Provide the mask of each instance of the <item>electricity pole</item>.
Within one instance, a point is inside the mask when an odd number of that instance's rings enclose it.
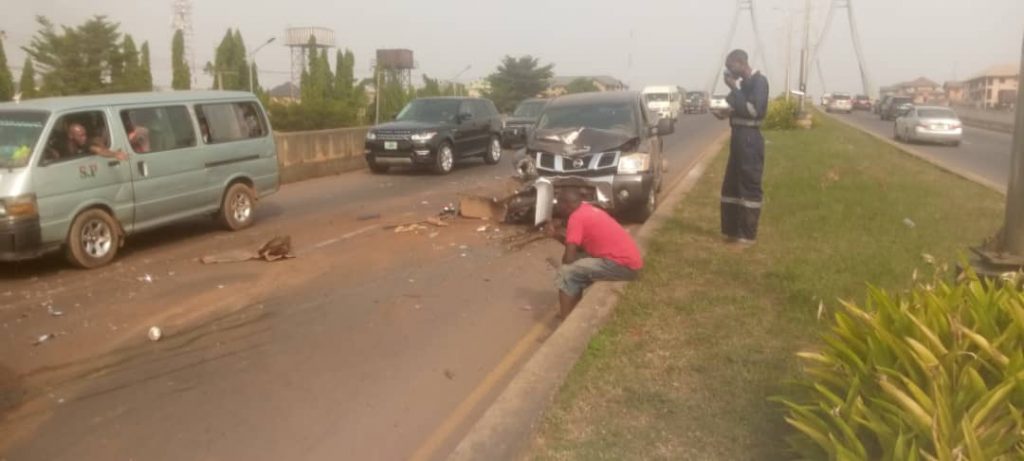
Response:
[[[801,93],[800,98],[800,112],[802,116],[806,112],[806,103],[808,87],[807,83],[808,77],[808,67],[810,52],[810,30],[811,4],[811,0],[805,0],[804,17],[804,34],[801,52],[800,61],[799,89]]]
[[[995,241],[983,248],[972,249],[981,257],[974,264],[976,271],[981,275],[993,276],[1009,272],[1017,272],[1024,269],[1024,108],[1024,91],[1018,91],[1013,139],[1012,146],[1010,175],[1006,198],[1005,222],[1001,234],[997,235]],[[1024,75],[1024,39],[1022,42],[1020,67],[1021,75]]]

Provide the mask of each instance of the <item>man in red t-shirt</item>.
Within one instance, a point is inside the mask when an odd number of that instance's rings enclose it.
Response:
[[[561,318],[566,318],[580,300],[584,289],[596,281],[632,281],[644,264],[638,248],[629,233],[613,218],[604,211],[583,201],[578,191],[570,189],[559,194],[558,203],[561,212],[569,216],[564,240],[565,250],[557,278]],[[549,224],[548,232],[554,235],[554,229]]]

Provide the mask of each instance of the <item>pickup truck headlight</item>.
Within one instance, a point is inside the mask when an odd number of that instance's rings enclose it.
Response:
[[[647,171],[650,169],[650,155],[645,153],[635,153],[624,155],[619,159],[618,170],[618,174],[634,174]]]
[[[422,132],[420,133],[416,133],[410,136],[410,139],[415,142],[426,142],[430,140],[436,136],[437,132]]]
[[[9,217],[14,218],[33,217],[38,216],[38,208],[35,194],[27,194],[19,196],[0,199],[0,217]]]
[[[375,141],[377,138],[376,133],[372,131],[367,131],[366,136],[366,140],[371,141]]]

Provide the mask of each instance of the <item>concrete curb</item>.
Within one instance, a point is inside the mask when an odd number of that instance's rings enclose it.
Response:
[[[997,132],[1012,134],[1014,129],[1014,127],[1012,123],[997,122],[961,116],[960,118],[963,124],[973,127]]]
[[[516,459],[526,449],[535,430],[568,374],[584,351],[595,333],[606,323],[618,302],[625,282],[597,284],[590,289],[573,313],[564,321],[527,362],[457,446],[448,459],[454,461]],[[687,167],[685,175],[666,194],[659,208],[636,233],[637,241],[643,252],[656,230],[671,217],[677,206],[702,176],[709,163],[721,149],[728,137],[726,133],[717,138]]]
[[[901,151],[926,162],[943,170],[986,187],[1006,196],[1006,185],[1001,185],[970,172],[964,171],[943,161],[937,160],[908,145],[899,143],[889,137],[880,135],[865,129],[836,116],[819,111],[819,113],[830,118],[871,136],[896,148]]]

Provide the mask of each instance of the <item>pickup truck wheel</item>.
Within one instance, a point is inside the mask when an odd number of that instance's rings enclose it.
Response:
[[[656,188],[652,186],[648,192],[646,199],[643,204],[638,204],[631,212],[629,216],[630,220],[637,223],[644,223],[653,215],[657,207],[657,195]]]
[[[235,183],[228,188],[223,197],[221,207],[218,213],[218,219],[222,226],[231,231],[237,231],[251,226],[254,220],[254,209],[256,197],[252,189],[244,183]]]
[[[435,161],[434,172],[442,175],[450,173],[452,171],[454,164],[454,155],[451,144],[446,141],[439,146]]]
[[[93,269],[104,265],[113,260],[117,253],[120,245],[121,237],[118,224],[108,213],[100,209],[89,209],[78,215],[72,223],[67,240],[66,257],[71,264],[84,269]]]
[[[499,163],[502,156],[502,146],[500,140],[497,136],[492,136],[490,140],[488,152],[484,156],[484,160],[486,164],[493,165]]]

